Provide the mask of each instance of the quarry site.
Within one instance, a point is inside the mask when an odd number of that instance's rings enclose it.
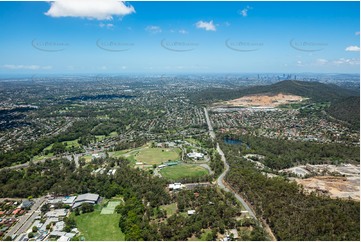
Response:
[[[249,95],[239,98],[233,100],[227,101],[220,103],[217,104],[221,105],[225,105],[229,107],[267,107],[273,108],[278,106],[281,105],[293,103],[297,103],[302,101],[306,98],[301,97],[301,96],[278,93],[277,95],[267,94],[263,94]]]
[[[302,185],[306,190],[310,192],[314,191],[320,194],[328,195],[332,198],[339,198],[346,199],[350,198],[359,201],[360,199],[360,165],[344,164],[339,166],[333,165],[308,165],[295,167],[283,170],[283,172],[289,172],[298,175],[299,177],[312,176],[308,178],[290,178],[293,180]]]

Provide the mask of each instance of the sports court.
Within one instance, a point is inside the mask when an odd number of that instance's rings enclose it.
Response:
[[[113,214],[116,206],[119,205],[120,205],[120,201],[109,201],[106,207],[102,208],[101,213],[102,214]]]

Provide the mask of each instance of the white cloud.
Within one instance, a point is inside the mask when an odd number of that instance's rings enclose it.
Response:
[[[334,64],[339,65],[345,64],[352,65],[358,65],[360,64],[360,60],[356,58],[350,58],[352,59],[344,58],[340,58],[337,60],[333,61]]]
[[[348,46],[345,50],[345,51],[358,52],[360,51],[360,47],[356,46]]]
[[[182,29],[181,28],[178,32],[181,34],[188,34],[188,32],[186,30]]]
[[[341,58],[330,60],[320,58],[310,61],[306,61],[306,62],[299,60],[296,61],[296,66],[301,67],[317,67],[319,68],[321,66],[336,67],[350,65],[348,66],[358,65],[360,64],[360,60],[357,58]]]
[[[147,31],[154,34],[159,33],[163,32],[162,31],[162,29],[158,26],[148,26],[144,29]]]
[[[304,66],[303,62],[299,60],[297,60],[296,65],[299,66]]]
[[[227,20],[225,23],[224,21],[224,26],[229,27],[231,25]]]
[[[360,35],[360,31],[356,31],[358,32],[355,32],[355,35]]]
[[[2,66],[4,69],[17,70],[45,70],[52,69],[52,66],[47,66],[31,65],[15,65],[7,64]]]
[[[196,25],[197,28],[204,29],[207,31],[216,31],[216,28],[214,24],[213,25],[213,20],[209,21],[211,22],[199,21],[197,22]]]
[[[317,59],[316,62],[316,64],[320,65],[324,65],[328,63],[328,60],[320,58],[321,59]]]
[[[118,0],[59,0],[50,3],[51,5],[49,10],[44,14],[51,17],[77,17],[90,19],[105,20],[112,20],[113,16],[124,16],[135,12],[134,6],[127,5],[123,2]]]
[[[239,11],[239,14],[243,16],[243,17],[247,17],[248,15],[248,11],[252,9],[252,7],[248,6],[243,9]]]
[[[110,23],[106,24],[105,23],[101,23],[100,22],[99,27],[103,28],[107,28],[110,29],[114,27],[114,25]]]

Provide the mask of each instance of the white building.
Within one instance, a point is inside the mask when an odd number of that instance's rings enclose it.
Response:
[[[188,153],[187,156],[192,159],[202,159],[204,158],[204,154],[203,153],[193,152],[192,153]]]
[[[74,203],[72,207],[73,209],[82,205],[83,203],[96,204],[98,203],[99,199],[100,198],[98,194],[86,193],[88,194],[83,194],[78,196],[74,202]]]
[[[183,187],[185,186],[180,183],[176,183],[172,184],[169,184],[168,188],[170,189],[168,190],[179,190],[185,188]]]
[[[65,217],[67,214],[67,210],[65,209],[57,209],[50,211],[45,214],[46,217],[51,218],[58,218]]]
[[[193,215],[197,212],[194,210],[188,210],[187,213],[189,215]]]

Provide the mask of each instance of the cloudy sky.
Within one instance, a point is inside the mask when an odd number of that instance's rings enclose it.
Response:
[[[275,72],[290,73],[309,72],[332,73],[360,73],[360,47],[359,2],[123,2],[115,0],[60,0],[55,2],[0,2],[0,74],[45,73],[175,73],[248,73]]]

